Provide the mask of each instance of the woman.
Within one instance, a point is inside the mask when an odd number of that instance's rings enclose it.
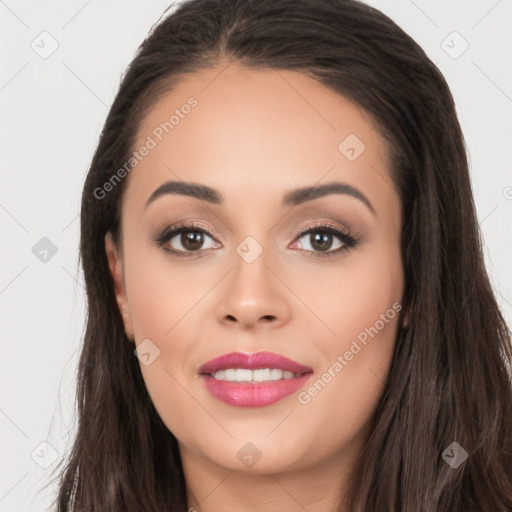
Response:
[[[512,510],[512,438],[511,341],[484,266],[464,144],[451,94],[443,77],[414,41],[382,13],[354,0],[188,0],[156,25],[129,67],[107,119],[83,190],[80,250],[88,297],[88,316],[78,378],[78,434],[61,479],[58,511],[247,510],[490,512]]]

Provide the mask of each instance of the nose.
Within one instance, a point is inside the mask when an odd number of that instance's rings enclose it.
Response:
[[[268,266],[264,251],[255,261],[249,263],[237,256],[234,261],[234,266],[225,278],[227,282],[222,285],[217,304],[216,312],[218,320],[230,327],[236,326],[246,330],[262,327],[281,327],[289,321],[291,310],[289,301],[291,293],[275,271]]]

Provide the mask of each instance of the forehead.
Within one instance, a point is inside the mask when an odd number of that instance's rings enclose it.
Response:
[[[167,180],[179,180],[203,183],[222,191],[224,196],[239,206],[250,207],[250,201],[281,201],[284,191],[325,181],[345,181],[364,189],[367,196],[374,196],[375,202],[398,199],[392,189],[387,164],[388,149],[372,120],[361,108],[343,96],[302,73],[296,71],[246,68],[232,63],[201,70],[183,77],[150,110],[140,124],[134,150],[151,147],[132,169],[126,193],[131,208],[142,209],[146,200],[157,187]]]

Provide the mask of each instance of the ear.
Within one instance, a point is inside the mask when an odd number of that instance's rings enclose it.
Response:
[[[126,333],[128,338],[133,341],[134,337],[132,321],[125,288],[123,274],[123,263],[121,255],[117,248],[110,232],[105,235],[105,248],[110,271],[114,282],[114,290],[118,307],[122,317]]]
[[[402,327],[405,329],[408,328],[410,319],[410,315],[409,310],[408,310],[404,312],[402,323]]]

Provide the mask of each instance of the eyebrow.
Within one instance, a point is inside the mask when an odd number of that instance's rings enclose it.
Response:
[[[345,194],[360,200],[375,216],[376,213],[371,202],[360,190],[346,183],[340,182],[331,182],[326,184],[299,188],[287,192],[284,196],[282,202],[282,206],[294,206],[322,197],[333,194]],[[196,183],[179,181],[167,181],[156,189],[147,200],[144,208],[147,208],[153,201],[162,196],[175,194],[188,196],[214,204],[221,204],[225,201],[223,195],[217,190],[208,186]]]

